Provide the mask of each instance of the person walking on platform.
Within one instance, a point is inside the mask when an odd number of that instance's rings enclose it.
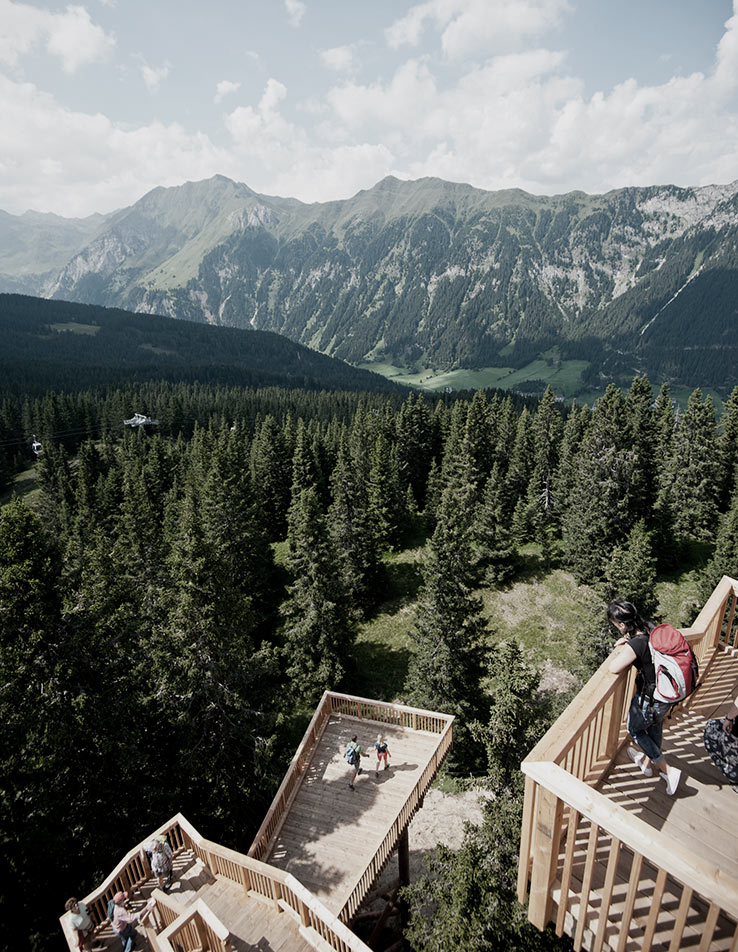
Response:
[[[361,757],[367,757],[370,755],[363,751],[357,740],[357,735],[353,735],[351,740],[347,746],[346,753],[346,759],[349,765],[353,767],[353,772],[348,785],[351,790],[354,790],[354,782],[357,776],[362,773],[362,769],[360,765]]]
[[[382,760],[384,760],[384,770],[388,770],[388,758],[391,757],[386,739],[381,733],[377,738],[375,745],[377,756],[377,761],[375,775],[378,778],[379,767]]]

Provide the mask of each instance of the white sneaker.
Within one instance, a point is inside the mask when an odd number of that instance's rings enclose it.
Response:
[[[646,754],[632,747],[628,747],[626,752],[631,761],[638,766],[642,773],[647,777],[651,777],[653,772],[650,766],[646,764]]]
[[[666,783],[666,791],[668,795],[673,796],[676,791],[680,781],[682,771],[678,768],[668,767],[666,774],[661,774]]]

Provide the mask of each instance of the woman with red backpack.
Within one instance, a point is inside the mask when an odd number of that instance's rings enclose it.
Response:
[[[656,768],[666,785],[666,793],[674,796],[681,777],[681,770],[668,765],[661,749],[663,720],[674,703],[655,699],[656,672],[648,639],[654,626],[645,621],[632,603],[621,599],[616,599],[607,607],[607,618],[622,636],[616,643],[616,648],[609,665],[610,673],[619,674],[634,664],[637,670],[636,691],[631,703],[627,719],[627,730],[638,748],[628,747],[627,754],[647,778],[652,776],[652,767]]]

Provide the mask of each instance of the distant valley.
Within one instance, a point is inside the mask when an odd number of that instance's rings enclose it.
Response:
[[[579,192],[540,198],[520,191],[488,192],[431,178],[408,183],[390,178],[348,200],[308,205],[292,199],[258,195],[246,186],[218,176],[207,181],[153,190],[130,208],[73,222],[50,215],[0,213],[0,290],[147,312],[211,324],[272,331],[351,364],[391,366],[412,374],[498,367],[513,372],[540,365],[577,373],[568,390],[600,389],[608,380],[630,381],[636,372],[683,387],[703,386],[725,393],[734,386],[738,343],[738,184],[697,188],[658,187],[621,189],[596,197]],[[533,391],[545,381],[533,379],[525,385]]]

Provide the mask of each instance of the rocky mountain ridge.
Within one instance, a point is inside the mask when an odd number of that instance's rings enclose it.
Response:
[[[432,178],[406,183],[391,177],[347,200],[313,204],[257,194],[246,186],[218,176],[207,181],[153,190],[132,206],[96,220],[81,248],[70,241],[67,263],[57,269],[33,269],[30,251],[25,259],[5,253],[8,216],[0,215],[0,288],[226,325],[271,330],[351,363],[371,359],[439,368],[520,365],[540,353],[588,361],[593,382],[641,371],[691,385],[729,386],[738,343],[734,289],[738,287],[738,183],[685,189],[672,186],[619,189],[600,196],[576,192],[558,196],[533,196],[518,190],[489,192]]]

